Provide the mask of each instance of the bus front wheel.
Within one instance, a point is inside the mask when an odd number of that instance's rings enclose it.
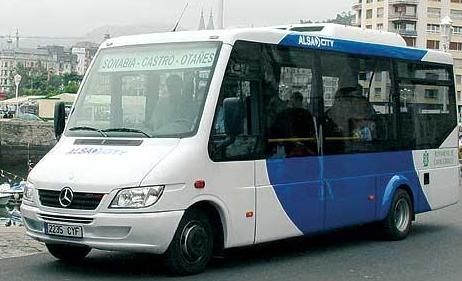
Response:
[[[214,241],[212,225],[206,212],[200,209],[192,209],[187,211],[180,222],[179,226],[169,247],[164,256],[164,260],[167,267],[172,274],[179,275],[190,275],[199,273],[204,271],[213,254],[213,249]]]
[[[391,207],[387,216],[381,223],[382,232],[384,239],[393,241],[397,241],[405,239],[409,235],[411,228],[413,217],[413,206],[408,192],[402,189],[398,189],[395,194],[392,202]]]

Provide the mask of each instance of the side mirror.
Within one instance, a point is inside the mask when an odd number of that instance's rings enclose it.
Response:
[[[65,103],[63,102],[59,102],[55,104],[54,113],[54,130],[56,138],[59,140],[64,131],[65,125]]]
[[[224,125],[226,131],[230,136],[235,137],[243,133],[244,129],[242,101],[238,98],[234,97],[232,98],[226,98],[223,103],[224,113]]]

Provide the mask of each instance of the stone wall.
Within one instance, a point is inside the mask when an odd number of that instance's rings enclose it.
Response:
[[[34,164],[38,162],[54,145],[56,143],[52,123],[43,122],[7,120],[0,120],[0,169],[10,170],[24,177],[28,168],[28,161]]]
[[[26,145],[35,146],[47,146],[54,145],[55,139],[53,128],[53,124],[48,122],[22,121],[15,121],[11,120],[9,121],[0,121],[0,145],[17,145],[28,146]]]

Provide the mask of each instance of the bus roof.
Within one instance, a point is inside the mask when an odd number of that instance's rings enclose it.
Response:
[[[112,38],[104,42],[100,48],[105,48],[162,43],[171,43],[205,41],[218,41],[232,45],[238,40],[275,44],[305,48],[341,52],[371,56],[375,56],[449,64],[454,64],[451,54],[435,50],[422,49],[407,47],[403,38],[399,35],[394,33],[374,30],[368,30],[355,27],[333,24],[300,24],[294,25],[279,26],[256,28],[247,28],[220,30],[188,31],[145,34]]]

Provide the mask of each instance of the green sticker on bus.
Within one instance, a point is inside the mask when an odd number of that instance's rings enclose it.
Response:
[[[424,167],[428,167],[429,165],[430,160],[429,159],[429,155],[428,151],[425,151],[424,155],[423,153],[423,163]]]

